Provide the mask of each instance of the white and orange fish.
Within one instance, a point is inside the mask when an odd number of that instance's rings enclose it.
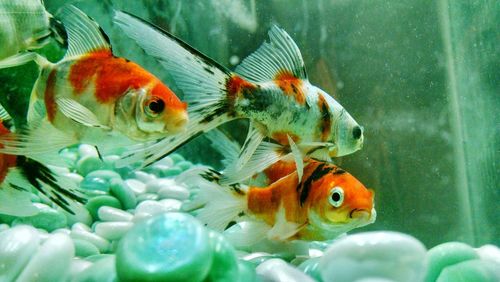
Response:
[[[183,130],[188,122],[187,107],[171,90],[156,77],[138,65],[123,58],[115,57],[105,35],[96,23],[74,6],[64,8],[60,17],[66,29],[68,40],[68,49],[64,58],[54,65],[38,54],[28,52],[0,62],[0,67],[14,66],[33,60],[40,66],[40,74],[32,91],[28,113],[28,121],[31,126],[26,134],[22,134],[3,142],[4,146],[3,152],[26,155],[32,153],[51,152],[76,143],[85,143],[95,145],[99,148],[107,146],[118,146],[120,137],[130,143],[147,141],[175,134]]]
[[[64,32],[61,32],[61,25],[51,14],[46,11],[42,0],[0,0],[0,40],[1,44],[0,53],[0,60],[14,55],[21,52],[40,48],[50,42],[49,38],[54,38],[60,43],[64,43]]]
[[[217,183],[221,174],[213,170],[206,170],[201,172],[194,170],[178,177],[177,181],[183,182],[200,189],[189,206],[194,207],[202,207],[195,212],[196,217],[209,227],[222,232],[232,222],[244,222],[253,224],[253,228],[246,229],[244,237],[258,240],[264,238],[281,241],[298,240],[325,240],[332,239],[348,231],[375,222],[376,212],[374,208],[374,193],[365,186],[349,173],[334,165],[309,159],[305,161],[304,174],[300,182],[293,160],[287,163],[281,161],[267,168],[270,184],[265,186],[230,185],[226,186]],[[197,179],[192,174],[202,176]]]
[[[255,52],[247,58],[232,72],[172,35],[134,16],[118,11],[115,16],[115,22],[130,37],[149,54],[156,58],[173,77],[178,87],[183,90],[189,109],[190,121],[187,131],[176,136],[166,138],[154,144],[148,143],[121,163],[141,161],[146,165],[169,153],[198,135],[231,120],[245,118],[251,121],[250,129],[245,143],[233,167],[226,170],[222,182],[227,183],[234,183],[245,179],[289,154],[296,144],[299,155],[295,154],[295,159],[300,162],[303,154],[327,161],[331,158],[350,154],[360,149],[363,143],[363,130],[342,106],[327,93],[309,82],[300,50],[289,35],[283,30],[275,26],[269,32],[270,42],[266,42]],[[257,149],[265,137],[272,139],[278,146],[265,146]]]
[[[78,189],[75,183],[66,179],[48,167],[32,159],[22,156],[4,154],[0,153],[0,214],[4,214],[16,216],[30,216],[39,212],[38,208],[32,203],[32,192],[37,190],[55,204],[70,213],[75,214],[73,208],[80,204],[85,203],[86,197]],[[8,114],[0,105],[0,140],[11,132],[4,126],[3,122],[11,118]]]

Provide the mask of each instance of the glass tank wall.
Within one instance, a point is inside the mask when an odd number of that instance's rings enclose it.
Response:
[[[74,1],[75,5],[97,20],[109,36],[116,54],[136,61],[176,89],[170,77],[155,60],[149,57],[131,40],[112,24],[113,9],[122,9],[163,27],[222,64],[231,68],[256,49],[267,37],[267,31],[273,23],[281,26],[294,38],[302,52],[310,80],[336,98],[365,129],[365,144],[362,150],[334,161],[376,191],[377,223],[358,230],[398,230],[413,235],[430,247],[443,242],[456,240],[475,245],[490,243],[500,245],[500,124],[499,49],[500,3],[493,0],[462,0],[458,1],[368,0],[286,0],[252,1],[235,0],[183,1],[166,0],[158,1],[87,1]],[[19,116],[23,115],[36,74],[36,66],[32,64],[15,70],[0,70],[1,91]],[[196,162],[211,164],[220,168],[220,157],[202,136],[181,150],[185,156]],[[238,121],[225,126],[240,139],[245,138],[246,122]],[[54,60],[65,52],[52,44],[41,51]],[[48,10],[53,13],[67,1],[44,0]]]

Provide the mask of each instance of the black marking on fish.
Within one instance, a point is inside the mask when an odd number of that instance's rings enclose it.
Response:
[[[314,170],[308,178],[302,181],[297,187],[297,191],[300,191],[300,205],[302,206],[305,202],[310,192],[311,186],[313,182],[321,178],[325,175],[331,172],[331,171],[334,167],[326,164],[324,163],[320,163]]]
[[[331,173],[338,175],[346,173],[346,171],[342,169],[338,168]]]
[[[195,138],[203,134],[203,131],[199,131],[191,136],[186,140],[183,143],[179,144],[173,148],[169,151],[165,153],[160,156],[155,158],[155,161],[159,160],[167,156],[172,152],[176,150],[185,144],[189,142]],[[150,153],[145,156],[147,160],[148,159],[152,157],[153,157],[154,153]],[[147,164],[146,167],[150,165],[155,162],[151,162]],[[134,155],[133,153],[128,156],[132,156]],[[162,139],[158,139],[159,141],[164,140]],[[171,141],[173,142],[175,139]]]
[[[204,70],[212,75],[216,74],[214,72],[214,70],[213,72],[210,68],[205,66],[206,67],[203,67]]]

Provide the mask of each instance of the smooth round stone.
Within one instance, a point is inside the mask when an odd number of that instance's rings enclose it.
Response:
[[[170,167],[174,165],[174,162],[170,156],[167,156],[162,159],[156,162],[155,164],[163,165],[168,166]]]
[[[64,234],[57,233],[51,235],[41,246],[32,257],[27,265],[16,280],[18,282],[30,281],[45,282],[49,282],[66,281],[69,272],[71,261],[75,253],[74,245],[70,237]]]
[[[161,204],[165,206],[165,207],[169,212],[180,211],[182,204],[182,202],[178,200],[174,199],[164,199],[159,201],[157,201]]]
[[[68,281],[74,281],[74,278],[86,269],[90,267],[92,264],[92,263],[82,259],[74,258],[71,262],[70,268],[69,272],[70,272],[68,279]]]
[[[71,230],[74,231],[82,231],[91,232],[92,230],[87,224],[81,223],[76,223],[72,225]]]
[[[97,261],[89,267],[74,276],[74,278],[70,281],[75,282],[87,282],[91,281],[102,282],[113,282],[118,281],[116,269],[115,264],[116,264],[115,260],[115,256],[109,256],[104,258]]]
[[[175,180],[171,179],[156,179],[152,181],[151,181],[146,184],[146,191],[149,193],[157,193],[162,189],[171,186],[176,185],[176,184]]]
[[[41,204],[36,204],[39,208],[39,212],[35,215],[27,217],[21,217],[17,219],[13,222],[13,225],[26,224],[32,225],[34,227],[44,229],[50,232],[57,229],[67,227],[67,221],[66,216],[62,213],[56,210]]]
[[[86,190],[96,190],[100,191],[109,192],[110,190],[110,184],[113,179],[121,179],[120,174],[110,170],[97,170],[92,172],[85,176],[84,180],[81,182],[80,187]]]
[[[164,199],[167,198],[172,199],[185,200],[189,198],[190,193],[188,189],[182,186],[174,184],[175,185],[171,185],[161,188],[158,192],[160,199]]]
[[[73,240],[75,247],[75,251],[76,256],[84,258],[93,255],[101,254],[98,248],[93,244],[85,240],[77,239],[73,239]]]
[[[239,260],[238,263],[238,268],[239,278],[238,280],[234,280],[232,281],[245,282],[255,282],[262,281],[258,279],[255,267],[252,263],[245,261]]]
[[[90,243],[91,243],[97,247],[101,253],[105,253],[109,250],[110,246],[110,242],[107,240],[93,233],[81,230],[72,230],[70,234],[71,238],[76,239],[84,240],[89,242]]]
[[[101,221],[131,221],[133,217],[131,213],[112,207],[107,206],[103,206],[98,209],[98,216]]]
[[[168,166],[159,164],[155,164],[148,168],[147,172],[151,174],[159,177],[163,177],[163,173],[168,170],[172,166]]]
[[[479,256],[473,248],[466,244],[458,242],[448,242],[436,246],[428,251],[427,255],[427,259],[429,263],[428,271],[426,277],[425,281],[430,282],[435,282],[441,272],[445,267],[468,260],[479,259]]]
[[[209,239],[212,246],[213,252],[213,260],[211,268],[209,273],[205,281],[237,281],[239,274],[239,270],[238,261],[235,252],[234,248],[227,242],[223,236],[216,232],[210,230],[209,235]]]
[[[176,166],[169,168],[161,172],[158,176],[161,177],[171,177],[176,176],[182,173],[184,171],[179,167]]]
[[[84,259],[87,261],[94,263],[106,258],[113,256],[114,258],[114,254],[100,254],[96,255],[93,255],[86,258]]]
[[[61,233],[69,236],[69,235],[71,231],[70,229],[66,228],[59,228],[61,229],[57,229],[52,232],[52,234],[59,233]]]
[[[10,226],[6,224],[0,224],[0,232],[7,230],[11,227]]]
[[[168,207],[159,202],[147,200],[142,202],[137,206],[135,210],[134,221],[142,220],[142,219],[156,215],[166,213],[171,211],[172,210]]]
[[[112,179],[110,182],[110,191],[121,203],[123,208],[126,209],[131,209],[135,208],[137,204],[137,200],[135,195],[133,191],[127,186],[123,180],[119,179]]]
[[[493,245],[488,244],[476,249],[476,252],[479,256],[481,260],[483,260],[490,261],[499,265],[499,270],[500,268],[500,248],[494,245]]]
[[[69,173],[62,174],[64,175],[62,176],[70,180],[74,183],[79,184],[83,181],[84,177],[79,174],[71,172]]]
[[[468,282],[472,281],[483,282],[496,282],[500,281],[500,268],[495,264],[489,261],[473,260],[467,260],[447,267],[443,269],[436,282]]]
[[[155,201],[159,199],[159,196],[155,193],[145,193],[137,196],[137,200],[139,203],[150,200],[151,201]]]
[[[183,171],[185,171],[193,166],[193,164],[191,162],[187,161],[181,161],[177,163],[176,162],[176,166],[180,168]]]
[[[422,281],[425,275],[427,263],[426,256],[426,250],[422,243],[413,237],[402,233],[394,232],[366,232],[347,236],[333,243],[325,252],[319,263],[319,267],[321,275],[323,281],[355,281],[360,279],[373,277],[411,282],[414,281]]]
[[[320,257],[316,257],[307,260],[301,263],[297,268],[306,274],[310,276],[316,280],[316,281],[320,282],[322,281],[321,276],[319,269],[319,265]]]
[[[91,215],[94,220],[98,220],[98,210],[103,206],[108,206],[120,209],[122,209],[122,206],[120,202],[115,197],[104,195],[100,196],[96,197],[90,198],[85,206],[87,208]]]
[[[143,182],[136,179],[127,179],[126,181],[125,179],[125,184],[133,191],[136,196],[142,194],[146,192],[146,186]]]
[[[79,157],[78,153],[74,151],[68,150],[65,150],[61,151],[60,155],[68,165],[73,166],[77,161]]]
[[[21,225],[20,226],[16,226],[0,233],[0,281],[14,281],[22,269],[23,269],[39,246],[40,238],[37,230],[31,226]]]
[[[280,259],[270,259],[257,266],[256,271],[259,277],[261,277],[264,281],[285,282],[315,282],[312,278]]]
[[[185,159],[182,155],[178,154],[174,154],[176,153],[169,155],[170,159],[175,163],[182,162],[180,161],[185,161]]]
[[[92,225],[93,219],[90,213],[86,207],[82,205],[78,205],[72,207],[74,214],[71,214],[68,212],[59,207],[56,209],[61,212],[65,215],[65,216],[67,220],[67,226],[71,226],[76,223],[83,223],[88,225]]]
[[[111,240],[117,240],[123,237],[126,233],[129,230],[133,227],[133,223],[131,222],[101,222],[96,224],[94,228],[96,234],[106,239]]]
[[[78,153],[80,157],[89,156],[96,157],[98,158],[99,156],[97,150],[94,146],[86,144],[80,144],[78,147]]]
[[[103,167],[106,169],[111,169],[109,170],[115,169],[115,164],[120,158],[120,156],[116,155],[109,155],[104,157],[103,158]]]
[[[156,179],[157,178],[153,175],[149,173],[142,171],[134,171],[133,174],[133,178],[134,178],[139,181],[140,181],[143,183],[148,183],[148,182]]]
[[[76,170],[80,175],[84,176],[93,171],[95,171],[101,169],[103,165],[102,161],[97,157],[93,156],[85,156],[83,157],[77,161],[76,166]]]
[[[280,258],[280,256],[275,254],[271,254],[266,252],[255,252],[257,253],[252,253],[244,256],[243,255],[242,260],[247,261],[247,262],[252,264],[255,267],[268,260],[273,259]]]
[[[190,215],[179,213],[166,213],[138,223],[123,237],[119,244],[116,254],[116,267],[120,281],[202,281],[207,275],[212,264],[212,250],[207,232],[203,225]]]

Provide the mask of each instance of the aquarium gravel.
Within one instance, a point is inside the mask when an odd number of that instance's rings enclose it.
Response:
[[[429,250],[416,238],[402,233],[388,231],[364,232],[345,236],[330,242],[305,242],[275,243],[265,241],[253,246],[238,246],[237,239],[231,236],[230,229],[224,235],[207,229],[190,214],[182,212],[182,203],[190,200],[190,190],[175,182],[175,176],[194,166],[178,154],[174,154],[143,170],[135,170],[131,167],[115,169],[114,163],[119,157],[115,155],[105,156],[101,162],[93,146],[82,145],[64,150],[61,154],[70,168],[58,170],[79,184],[91,197],[87,204],[72,215],[59,208],[53,207],[42,197],[33,196],[40,213],[30,217],[0,216],[0,281],[236,281],[490,281],[500,281],[500,249],[492,244],[475,249],[466,244],[455,242],[444,243]]]

